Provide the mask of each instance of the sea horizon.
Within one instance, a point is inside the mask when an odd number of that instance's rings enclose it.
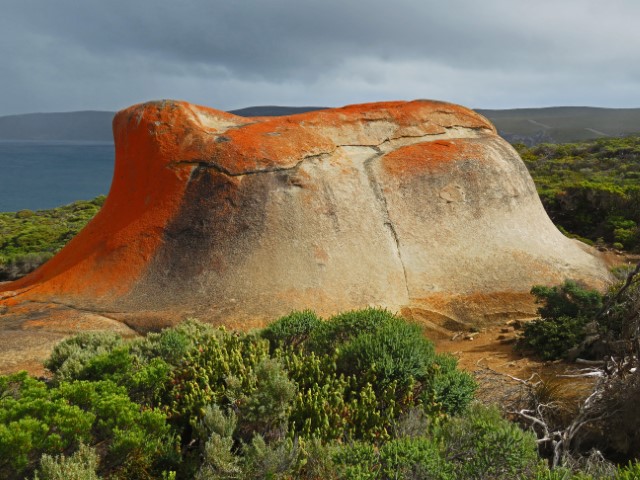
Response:
[[[113,177],[114,159],[114,142],[98,141],[41,140],[0,140],[0,212],[11,212],[28,209],[33,210],[49,209],[68,204],[78,200],[88,200],[103,194],[107,194]]]

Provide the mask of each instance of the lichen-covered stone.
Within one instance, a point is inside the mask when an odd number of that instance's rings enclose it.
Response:
[[[350,106],[283,117],[245,118],[183,102],[165,101],[136,105],[118,113],[114,120],[116,166],[111,190],[104,206],[94,220],[56,256],[36,272],[16,282],[0,285],[0,300],[9,310],[4,317],[19,323],[26,304],[63,304],[68,308],[99,313],[142,330],[191,316],[236,327],[250,328],[296,309],[311,308],[324,315],[374,304],[432,323],[485,321],[530,313],[535,310],[528,293],[531,285],[556,283],[572,277],[599,286],[608,278],[606,268],[593,252],[560,234],[545,214],[527,170],[518,156],[484,117],[460,106],[434,101],[392,102]]]

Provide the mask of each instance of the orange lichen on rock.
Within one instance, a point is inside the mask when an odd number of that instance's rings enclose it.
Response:
[[[109,195],[102,209],[83,231],[68,244],[63,251],[35,272],[11,284],[12,291],[28,286],[27,297],[71,296],[80,295],[94,300],[104,295],[116,296],[124,294],[137,281],[162,241],[162,231],[178,210],[193,167],[188,165],[172,169],[168,165],[171,158],[185,158],[190,145],[183,145],[191,132],[191,119],[188,110],[179,107],[152,103],[141,107],[135,107],[119,112],[113,120],[117,162]]]
[[[485,118],[466,108],[442,102],[421,100],[357,105],[280,117],[245,118],[183,102],[165,101],[136,105],[118,113],[113,122],[116,151],[116,167],[109,195],[100,213],[59,254],[38,270],[20,280],[0,285],[0,304],[7,310],[2,317],[13,330],[46,329],[47,311],[59,305],[51,319],[65,332],[88,328],[98,319],[101,326],[122,322],[142,332],[189,316],[233,326],[259,326],[292,310],[310,308],[324,315],[372,305],[398,310],[415,308],[441,316],[468,320],[485,309],[491,315],[518,311],[532,284],[554,282],[565,277],[602,281],[609,274],[599,260],[557,231],[544,212],[522,161]],[[485,299],[509,289],[516,297],[500,296],[507,304],[497,306]],[[465,299],[446,302],[440,312],[434,298]],[[68,314],[79,321],[63,322]]]
[[[296,122],[289,122],[278,119],[259,122],[239,128],[228,130],[211,144],[212,148],[207,153],[206,158],[210,158],[225,171],[235,175],[278,168],[287,168],[292,167],[302,159],[319,154],[332,152],[337,146],[330,139],[302,126]],[[286,143],[281,137],[287,138]]]
[[[341,108],[309,112],[283,117],[259,117],[247,119],[217,136],[210,144],[202,158],[211,160],[224,171],[234,175],[280,168],[291,168],[303,159],[318,155],[332,153],[341,145],[377,146],[389,140],[406,136],[415,137],[442,134],[449,128],[459,127],[484,130],[495,134],[495,128],[481,115],[459,106],[442,102],[426,101],[407,102],[385,102],[373,104],[354,105]]]
[[[483,158],[481,145],[470,143],[467,139],[455,139],[451,140],[438,140],[414,144],[399,148],[384,156],[382,160],[383,168],[390,174],[400,176],[415,176],[440,170],[448,164],[470,159],[478,160]]]

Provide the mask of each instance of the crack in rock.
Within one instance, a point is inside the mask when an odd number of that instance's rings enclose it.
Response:
[[[416,139],[411,144],[421,143],[420,139],[436,139],[444,135],[440,133],[435,134],[413,135],[403,135],[396,137],[388,138],[377,144],[338,144],[332,149],[328,151],[305,156],[292,165],[279,167],[268,167],[261,169],[251,170],[247,170],[240,172],[233,172],[219,164],[213,161],[203,159],[197,160],[179,160],[168,163],[169,168],[176,168],[184,165],[189,166],[196,166],[202,168],[212,169],[231,177],[239,177],[264,173],[270,173],[297,170],[303,163],[328,157],[335,153],[338,149],[346,147],[356,147],[377,149],[381,155],[387,152],[382,152],[381,147],[392,142],[400,141],[404,139]],[[487,130],[486,127],[463,127],[456,125],[449,127],[445,127],[445,130],[450,130],[456,128],[464,128],[468,130],[475,131]]]
[[[377,147],[371,147],[376,153],[364,161],[364,169],[374,196],[379,206],[384,219],[384,225],[388,230],[396,248],[396,253],[402,267],[406,292],[408,301],[411,298],[408,279],[407,270],[402,256],[400,240],[394,225],[390,218],[387,201],[381,187],[372,170],[372,163],[376,160],[382,157],[385,153]]]

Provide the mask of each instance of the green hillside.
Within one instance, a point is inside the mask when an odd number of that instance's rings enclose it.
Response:
[[[581,237],[589,243],[607,244],[630,251],[638,251],[640,247],[640,232],[638,226],[640,222],[640,136],[614,139],[602,139],[589,142],[558,145],[544,144],[530,148],[520,144],[515,145],[533,178],[546,211],[557,226],[566,231]]]
[[[0,213],[0,281],[15,279],[33,270],[53,256],[59,250],[88,223],[99,210],[106,197],[101,196],[89,201],[77,201],[71,204],[47,210],[32,211],[28,210]]]

